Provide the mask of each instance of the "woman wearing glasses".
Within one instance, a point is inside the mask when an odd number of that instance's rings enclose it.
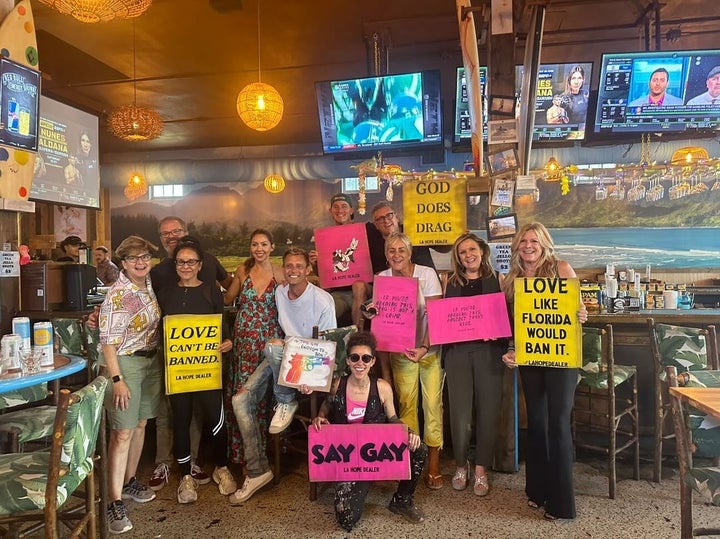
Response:
[[[263,229],[256,229],[250,236],[250,257],[236,269],[232,283],[224,296],[226,306],[230,304],[237,298],[237,311],[233,332],[233,357],[224,365],[225,377],[225,403],[228,410],[232,410],[232,397],[240,393],[241,389],[263,359],[263,351],[267,342],[284,337],[278,321],[278,313],[275,297],[275,287],[285,281],[283,269],[278,264],[272,263],[270,257],[275,247],[271,233]],[[232,462],[244,464],[244,450],[242,436],[234,413],[226,416],[230,446],[230,458]],[[257,404],[257,418],[262,436],[267,431],[270,402],[268,398],[262,398]]]
[[[392,387],[385,380],[370,376],[370,371],[376,361],[376,339],[370,332],[359,332],[351,335],[347,343],[349,374],[335,381],[332,391],[321,407],[317,417],[313,419],[313,425],[319,432],[324,424],[338,424],[361,423],[365,424],[390,423],[401,423],[395,412]],[[402,516],[410,522],[419,523],[425,519],[423,513],[414,503],[414,493],[423,469],[428,450],[417,434],[409,430],[408,444],[410,451],[411,479],[401,481],[388,506],[389,510]],[[335,513],[338,524],[345,530],[349,532],[360,519],[371,483],[364,481],[353,481],[337,483],[335,498]],[[307,394],[306,388],[300,389]]]
[[[172,394],[169,396],[173,417],[173,453],[180,469],[181,478],[177,493],[178,502],[182,504],[191,503],[197,500],[197,483],[191,474],[190,424],[192,417],[194,404],[201,410],[204,428],[212,434],[212,445],[216,467],[212,475],[222,495],[229,495],[237,489],[236,481],[227,467],[227,432],[224,422],[223,399],[221,389]],[[204,283],[197,278],[202,266],[203,252],[198,241],[188,235],[180,240],[175,249],[172,257],[179,279],[177,286],[162,288],[158,293],[158,300],[164,315],[188,314],[222,314],[224,309],[222,294],[214,283]],[[222,332],[224,338],[218,349],[221,354],[230,351],[232,344],[228,337],[227,327],[223,323]]]
[[[141,503],[155,499],[155,493],[136,479],[136,473],[144,442],[146,420],[157,415],[162,384],[162,371],[157,351],[159,339],[157,330],[160,319],[160,310],[150,282],[151,251],[157,250],[155,246],[138,236],[130,236],[119,245],[116,252],[121,261],[122,270],[117,281],[111,286],[100,309],[99,330],[105,364],[105,371],[112,382],[106,394],[105,403],[111,428],[108,455],[109,502],[107,512],[109,531],[114,534],[124,533],[133,527],[123,500],[132,499]]]

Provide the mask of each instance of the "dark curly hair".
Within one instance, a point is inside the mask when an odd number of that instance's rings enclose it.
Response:
[[[376,354],[377,341],[375,337],[371,332],[366,331],[362,331],[351,334],[348,340],[346,349],[349,354],[354,346],[366,346],[370,349],[373,356]]]

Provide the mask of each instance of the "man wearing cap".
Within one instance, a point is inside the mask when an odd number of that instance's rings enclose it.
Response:
[[[104,246],[97,246],[94,251],[94,258],[97,276],[107,287],[117,280],[119,276],[119,269],[112,261],[110,257],[108,248]]]
[[[709,72],[706,79],[707,92],[705,92],[691,99],[686,103],[689,105],[714,104],[720,104],[720,65],[712,68]]]
[[[350,311],[352,323],[361,328],[363,321],[359,306],[368,298],[368,285],[362,281],[357,281],[350,286],[335,288],[329,291],[334,300],[336,316],[339,320]],[[352,199],[344,193],[337,193],[330,198],[329,212],[334,222],[338,226],[351,223],[354,218],[354,213]],[[310,250],[309,255],[310,261],[314,271],[317,272],[317,262],[318,254],[316,250]]]
[[[79,236],[72,235],[67,237],[60,243],[60,247],[63,251],[63,255],[55,260],[58,262],[70,262],[79,263],[79,249],[86,246]]]

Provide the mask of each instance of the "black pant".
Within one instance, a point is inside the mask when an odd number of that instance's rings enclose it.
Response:
[[[366,498],[372,483],[367,481],[354,481],[352,482],[341,482],[337,484],[335,498],[335,513],[338,524],[346,531],[350,531],[359,520],[362,514]],[[422,442],[418,449],[410,453],[410,463],[411,479],[399,481],[397,490],[393,497],[395,502],[404,505],[409,505],[413,503],[413,497],[427,457],[428,447]]]
[[[544,505],[546,511],[556,517],[570,519],[576,516],[573,479],[573,445],[571,429],[571,416],[578,373],[577,369],[538,367],[519,367],[527,407],[528,425],[528,441],[526,460],[526,493],[529,499],[539,505]]]
[[[169,396],[173,414],[173,451],[183,476],[190,474],[191,466],[190,431],[190,424],[193,412],[193,401],[197,402],[202,413],[202,428],[211,432],[215,466],[222,467],[227,465],[227,455],[228,441],[227,430],[224,423],[224,416],[222,390],[213,390],[174,394]]]

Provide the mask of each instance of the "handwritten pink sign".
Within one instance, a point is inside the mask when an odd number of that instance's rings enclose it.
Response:
[[[321,287],[327,289],[349,286],[356,281],[372,282],[373,275],[365,224],[358,223],[323,228],[314,230],[315,242],[318,253],[318,259],[317,263]]]
[[[428,326],[430,341],[433,345],[477,340],[482,339],[493,339],[512,336],[505,296],[502,292],[489,294],[433,300],[427,302]]]
[[[311,425],[308,430],[308,455],[309,477],[311,482],[330,481],[356,481],[405,480],[410,478],[410,469],[407,426],[400,424],[349,424],[347,425],[323,425],[319,432]]]
[[[378,315],[372,319],[372,330],[377,340],[377,350],[402,353],[409,348],[414,348],[416,343],[418,280],[412,277],[394,277],[377,275],[374,280],[373,289],[373,300],[378,311]]]

